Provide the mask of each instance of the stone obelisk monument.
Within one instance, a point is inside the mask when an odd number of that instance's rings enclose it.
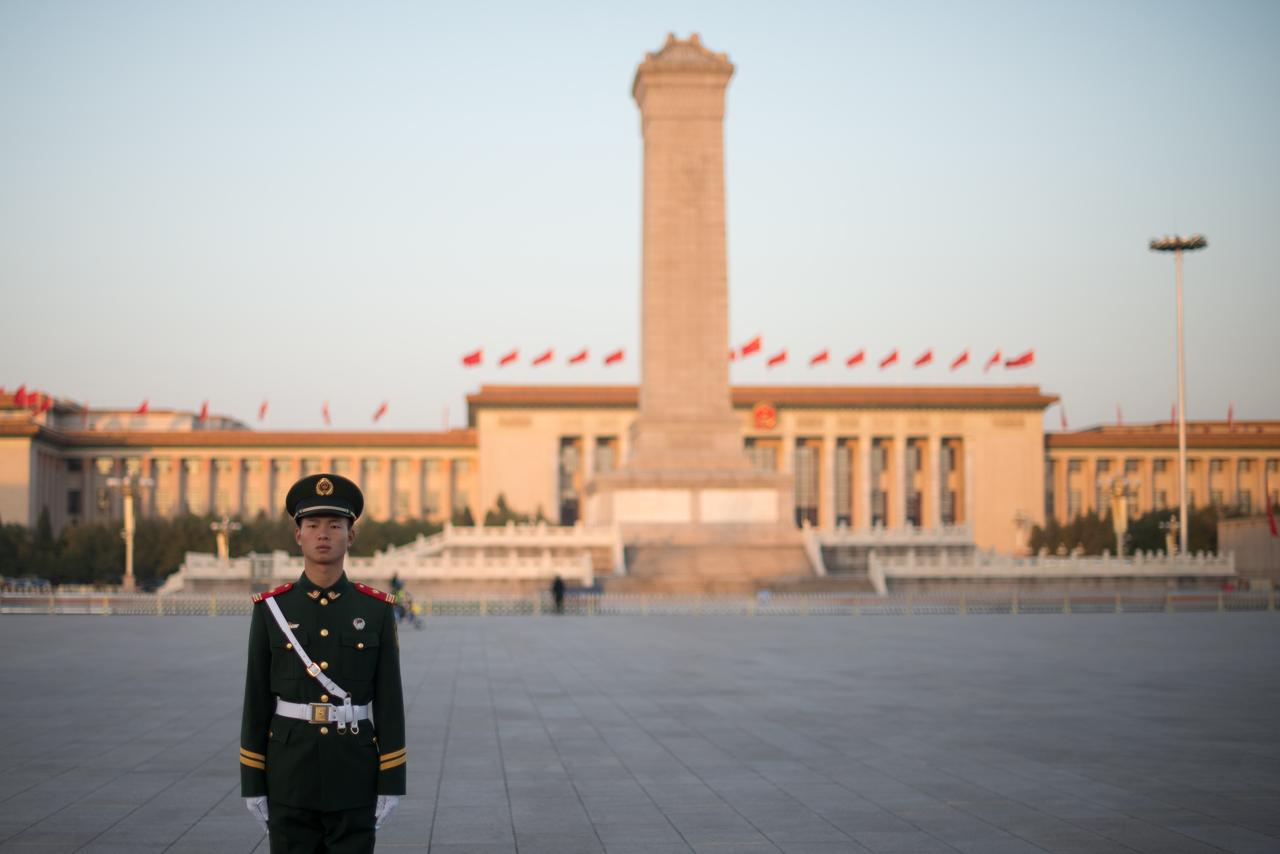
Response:
[[[731,574],[742,565],[733,549],[750,544],[784,547],[785,557],[750,574],[795,574],[798,537],[789,520],[792,493],[789,476],[753,469],[743,449],[743,419],[734,413],[730,399],[723,119],[726,89],[735,69],[724,54],[705,49],[696,33],[685,41],[670,35],[660,51],[648,54],[637,70],[632,92],[640,109],[644,144],[642,315],[642,368],[638,419],[632,425],[628,455],[621,468],[587,483],[589,522],[619,525],[631,551],[660,543],[663,550],[651,569],[686,575]]]

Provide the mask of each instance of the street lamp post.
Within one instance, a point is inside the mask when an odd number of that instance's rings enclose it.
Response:
[[[1185,369],[1182,270],[1182,252],[1205,248],[1208,240],[1202,235],[1197,234],[1186,237],[1170,236],[1151,240],[1149,246],[1152,251],[1173,252],[1175,256],[1177,323],[1178,434],[1179,448],[1179,551],[1185,555],[1188,548],[1186,438]]]
[[[220,562],[225,563],[229,561],[229,539],[231,533],[241,530],[242,526],[239,522],[233,521],[225,513],[219,521],[210,524],[210,528],[216,535],[217,554]]]
[[[135,523],[134,504],[134,496],[140,487],[149,487],[155,482],[151,479],[130,473],[120,477],[107,478],[107,486],[121,490],[123,508],[124,526],[121,533],[125,543],[125,573],[122,582],[122,589],[131,593],[135,588],[135,580],[133,568]]]

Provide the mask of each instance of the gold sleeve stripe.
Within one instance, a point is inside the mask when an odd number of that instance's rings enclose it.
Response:
[[[265,765],[264,763],[241,756],[240,759],[241,764],[259,770],[265,770]]]
[[[402,748],[380,756],[380,761],[385,762],[405,754],[408,748]]]
[[[407,756],[402,755],[398,758],[383,762],[380,767],[380,771],[385,771],[403,765],[407,762]]]
[[[265,762],[266,758],[265,755],[248,750],[241,747],[240,752],[243,757]]]

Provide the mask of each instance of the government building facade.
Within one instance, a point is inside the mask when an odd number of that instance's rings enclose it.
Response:
[[[89,410],[61,401],[40,414],[15,406],[11,395],[0,395],[0,522],[33,525],[46,512],[54,527],[121,518],[121,493],[110,481],[130,474],[146,482],[135,501],[140,516],[207,515],[241,517],[282,513],[284,494],[296,478],[324,470],[355,479],[365,493],[367,518],[445,521],[466,513],[479,521],[502,497],[512,510],[565,526],[583,522],[587,482],[622,465],[639,406],[635,386],[484,386],[467,398],[468,427],[440,432],[261,431],[229,418],[200,419],[193,412]],[[730,391],[747,455],[758,469],[787,475],[794,486],[793,524],[821,531],[898,531],[953,539],[958,531],[977,548],[1015,555],[1025,550],[1030,528],[1053,517],[1063,522],[1091,510],[1105,515],[1114,482],[1123,483],[1131,515],[1177,506],[1177,429],[1163,423],[1045,433],[1042,414],[1057,398],[1033,386],[929,387],[837,386],[738,386]],[[1280,490],[1280,421],[1189,423],[1189,500],[1254,513],[1265,512],[1266,492],[1274,502]]]

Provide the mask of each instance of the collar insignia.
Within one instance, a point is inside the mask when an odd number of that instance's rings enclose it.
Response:
[[[328,591],[327,595],[329,599],[333,600],[339,597],[341,594],[337,592],[333,591]]]
[[[312,598],[314,600],[319,598],[321,594],[319,590],[312,590],[307,592],[308,597]]]

